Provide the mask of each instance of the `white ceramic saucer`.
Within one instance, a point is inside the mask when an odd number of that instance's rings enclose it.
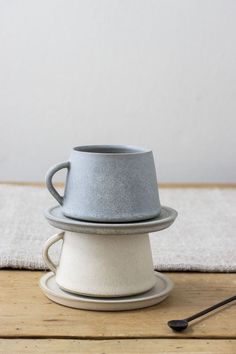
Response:
[[[47,272],[40,280],[40,287],[46,296],[53,301],[62,305],[78,309],[101,311],[115,311],[132,310],[152,306],[164,300],[170,293],[173,287],[172,281],[167,277],[159,272],[155,272],[157,279],[156,285],[151,289],[144,293],[132,296],[113,298],[100,298],[77,295],[67,292],[59,288],[55,280],[55,274],[51,272]]]
[[[162,206],[161,213],[155,218],[149,220],[137,222],[121,223],[106,223],[92,222],[72,219],[64,216],[62,212],[62,208],[63,207],[59,206],[49,208],[44,212],[45,216],[51,225],[55,227],[63,230],[81,233],[109,235],[119,235],[138,234],[149,233],[162,230],[170,226],[174,221],[177,216],[177,212],[173,209],[169,207]]]

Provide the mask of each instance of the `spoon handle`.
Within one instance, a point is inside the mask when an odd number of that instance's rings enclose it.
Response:
[[[222,306],[227,304],[228,303],[233,301],[236,300],[236,295],[233,296],[228,298],[212,306],[208,307],[208,308],[193,315],[187,318],[184,319],[188,322],[189,322],[212,311]]]

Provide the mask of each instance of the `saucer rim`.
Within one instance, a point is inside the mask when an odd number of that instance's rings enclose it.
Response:
[[[147,297],[142,297],[148,293],[151,289],[145,292],[135,295],[113,298],[109,298],[105,299],[105,298],[94,297],[76,294],[68,292],[62,289],[59,289],[65,294],[57,294],[52,290],[46,286],[48,280],[52,277],[57,276],[52,272],[48,272],[41,277],[39,282],[39,286],[47,297],[47,292],[48,293],[55,297],[68,301],[76,302],[80,301],[84,303],[101,304],[112,304],[116,305],[121,304],[126,304],[130,303],[150,301],[160,297],[167,296],[173,290],[174,284],[170,278],[163,274],[154,270],[155,276],[163,281],[166,285],[165,289],[159,292]],[[109,299],[109,301],[106,300]],[[69,294],[69,299],[68,297]]]
[[[161,206],[161,212],[164,210],[167,214],[167,216],[161,217],[161,213],[157,217],[149,220],[139,221],[127,223],[103,223],[87,221],[81,220],[71,219],[67,217],[63,213],[63,218],[53,215],[53,210],[61,210],[63,206],[58,205],[50,207],[44,210],[44,215],[50,224],[58,228],[62,228],[69,231],[71,227],[75,228],[79,228],[83,231],[74,231],[77,232],[81,232],[93,234],[101,234],[118,233],[127,234],[125,233],[133,234],[153,232],[169,227],[175,220],[177,218],[178,214],[176,210],[170,207],[166,206]]]

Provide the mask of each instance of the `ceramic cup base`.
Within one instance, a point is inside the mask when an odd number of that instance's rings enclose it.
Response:
[[[140,309],[158,304],[165,299],[169,295],[173,288],[173,283],[167,276],[155,271],[155,275],[157,280],[155,286],[147,292],[132,296],[113,298],[103,298],[91,297],[73,294],[62,290],[57,284],[55,278],[55,274],[52,272],[47,272],[40,280],[40,287],[46,296],[53,301],[61,305],[77,309],[100,311],[120,311]]]

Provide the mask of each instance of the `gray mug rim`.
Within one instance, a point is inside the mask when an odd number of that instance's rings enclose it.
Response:
[[[146,148],[129,145],[112,145],[108,144],[102,145],[87,145],[77,146],[72,149],[77,153],[100,155],[104,156],[105,155],[113,156],[128,155],[138,155],[152,152],[151,150]]]

